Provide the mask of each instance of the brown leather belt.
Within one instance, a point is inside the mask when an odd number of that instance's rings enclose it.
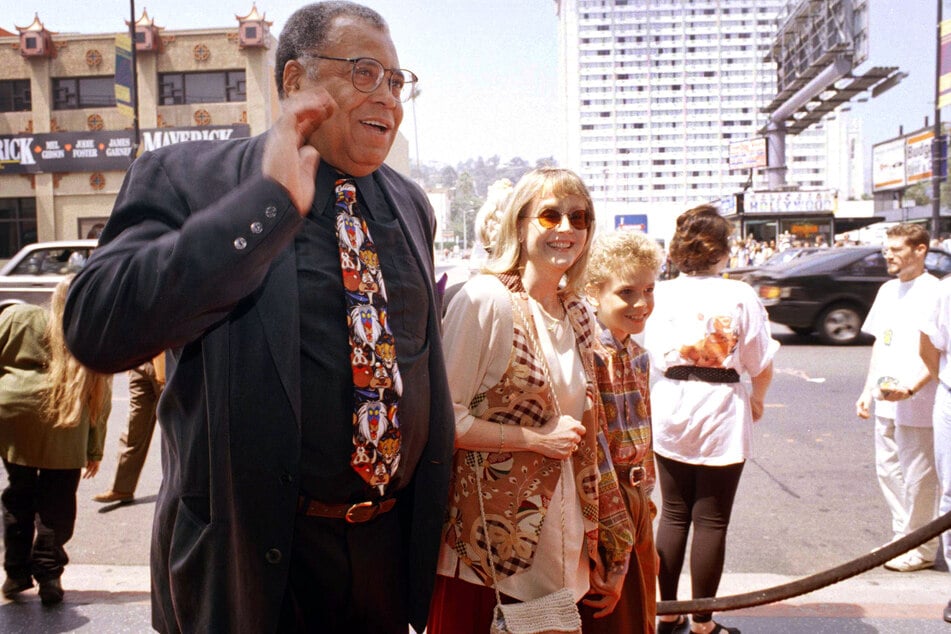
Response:
[[[319,517],[335,519],[343,519],[348,523],[363,523],[371,520],[382,514],[391,510],[396,504],[396,498],[390,498],[380,501],[372,501],[350,504],[328,504],[302,496],[299,496],[298,513],[312,517]]]

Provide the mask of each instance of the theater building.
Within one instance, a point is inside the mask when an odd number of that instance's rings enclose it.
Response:
[[[279,110],[273,75],[276,41],[269,31],[269,24],[254,6],[249,14],[235,17],[231,28],[167,31],[144,11],[135,24],[135,65],[139,95],[137,113],[140,142],[136,151],[132,99],[115,84],[132,85],[131,42],[117,43],[117,35],[128,35],[128,31],[88,35],[53,31],[54,13],[9,31],[0,28],[0,258],[7,258],[30,242],[87,237],[94,226],[107,220],[134,153],[196,138],[232,138],[259,134],[268,128]],[[116,17],[116,26],[123,29],[121,17]]]

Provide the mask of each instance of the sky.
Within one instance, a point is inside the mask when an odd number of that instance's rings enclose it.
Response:
[[[531,162],[551,155],[563,163],[558,97],[558,21],[553,0],[362,0],[388,20],[402,66],[419,75],[421,93],[415,105],[407,104],[401,131],[409,139],[411,158],[419,161],[454,164],[467,159],[499,155],[503,162],[517,155]],[[870,58],[858,69],[859,73],[873,66],[897,66],[910,75],[901,84],[873,100],[855,105],[852,112],[862,119],[866,146],[895,137],[902,125],[906,133],[923,127],[926,115],[933,122],[936,0],[870,0]],[[97,0],[92,4],[75,0],[8,0],[0,15],[0,27],[12,32],[31,23],[36,12],[50,32],[101,33],[123,30],[131,12],[129,0]],[[187,0],[135,0],[136,18],[145,10],[157,25],[171,30],[237,27],[234,16],[250,13],[252,0],[216,0],[208,4]],[[299,0],[257,0],[258,8],[272,24],[271,33],[277,37],[287,18],[303,3]]]

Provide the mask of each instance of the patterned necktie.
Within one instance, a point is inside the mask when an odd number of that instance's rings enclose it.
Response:
[[[359,214],[355,182],[350,178],[336,180],[336,226],[345,295],[354,392],[353,436],[354,450],[351,457],[351,467],[371,486],[377,488],[381,496],[398,467],[401,439],[397,411],[402,385],[397,362],[395,341],[388,323],[385,286],[377,252],[365,222]]]

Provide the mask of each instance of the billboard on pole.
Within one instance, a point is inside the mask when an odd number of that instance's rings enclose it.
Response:
[[[943,20],[940,24],[940,55],[939,84],[939,90],[937,107],[940,109],[951,104],[951,20]]]
[[[114,86],[116,101],[116,106],[119,112],[131,118],[134,118],[135,89],[133,85],[132,48],[131,36],[127,33],[116,34],[115,51],[116,56],[115,63],[115,82]]]
[[[755,169],[767,167],[767,142],[765,137],[758,137],[730,143],[729,148],[729,164],[731,170],[748,169]]]

